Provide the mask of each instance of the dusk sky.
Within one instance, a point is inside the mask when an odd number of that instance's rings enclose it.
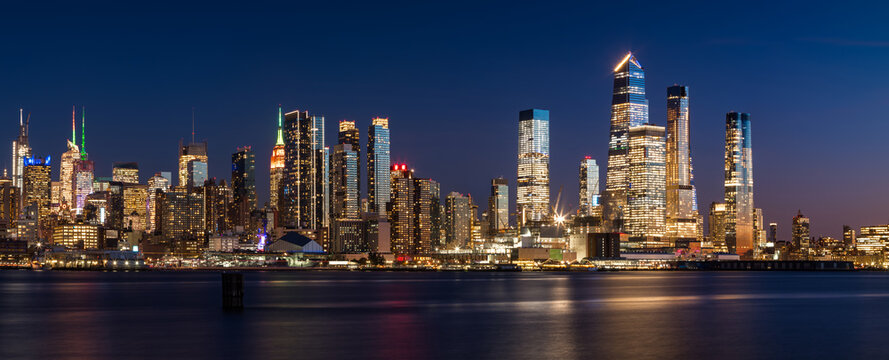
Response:
[[[799,208],[812,220],[812,235],[840,236],[842,224],[855,226],[889,223],[887,148],[889,77],[889,30],[884,21],[889,7],[797,5],[706,2],[610,2],[602,4],[539,4],[452,2],[437,5],[414,2],[388,4],[319,2],[308,5],[278,5],[248,9],[203,7],[151,9],[119,7],[11,9],[0,14],[0,95],[0,166],[9,168],[11,142],[17,133],[19,107],[31,114],[31,144],[37,155],[59,158],[70,135],[71,106],[87,107],[87,151],[97,167],[97,176],[110,176],[113,161],[138,161],[143,182],[156,171],[176,171],[177,143],[190,137],[192,106],[196,112],[197,139],[209,141],[210,176],[229,180],[231,154],[237,146],[250,145],[256,151],[257,185],[261,204],[268,200],[269,158],[275,139],[276,105],[326,116],[327,144],[335,145],[337,122],[342,119],[357,120],[363,144],[372,116],[390,118],[393,162],[407,162],[419,176],[439,180],[443,197],[452,190],[472,194],[481,211],[486,208],[490,177],[505,176],[511,183],[510,205],[514,211],[518,121],[518,111],[531,108],[550,109],[552,200],[560,190],[565,212],[578,207],[578,163],[587,154],[598,160],[604,188],[613,67],[631,50],[645,69],[651,123],[666,124],[666,88],[674,83],[690,86],[692,158],[700,208],[705,215],[711,201],[722,201],[725,112],[751,112],[754,162],[755,206],[763,209],[766,222],[779,222],[781,239],[790,239],[790,221]],[[366,173],[362,171],[362,190],[366,190]]]

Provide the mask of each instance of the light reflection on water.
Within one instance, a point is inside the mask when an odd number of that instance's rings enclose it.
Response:
[[[889,324],[889,275],[880,273],[672,272],[571,273],[439,273],[277,272],[246,273],[246,309],[241,313],[222,313],[218,273],[124,273],[0,271],[0,359],[25,358],[377,358],[381,359],[474,358],[719,358],[880,357]]]

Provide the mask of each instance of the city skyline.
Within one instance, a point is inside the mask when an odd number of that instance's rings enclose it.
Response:
[[[570,51],[583,52],[583,67],[572,61],[569,71],[582,79],[569,78],[566,73],[552,71],[548,62],[529,68],[555,75],[542,81],[546,89],[565,87],[571,95],[562,101],[539,90],[520,96],[506,90],[474,100],[462,96],[448,102],[482,110],[461,120],[466,113],[455,108],[438,111],[414,109],[384,97],[396,97],[392,89],[357,105],[335,96],[271,89],[267,99],[251,94],[249,100],[223,105],[225,96],[248,94],[251,86],[239,89],[221,88],[221,95],[212,95],[207,84],[194,84],[188,89],[205,89],[198,95],[140,99],[138,95],[155,93],[146,87],[127,97],[96,88],[76,85],[87,80],[77,75],[65,79],[66,67],[48,72],[53,82],[62,85],[43,97],[34,89],[53,83],[46,79],[29,84],[16,75],[11,82],[23,91],[5,94],[1,104],[5,115],[0,118],[5,134],[16,133],[19,106],[32,114],[30,143],[35,154],[59,158],[65,150],[67,112],[72,104],[85,105],[90,115],[90,159],[96,164],[96,176],[110,176],[113,161],[138,161],[144,178],[160,171],[176,171],[174,145],[190,136],[191,106],[196,108],[197,140],[208,140],[211,178],[227,179],[228,158],[238,146],[254,146],[257,169],[267,169],[275,132],[275,105],[282,102],[287,111],[297,108],[325,115],[328,128],[342,119],[355,120],[362,133],[373,116],[389,117],[392,130],[392,163],[408,163],[422,174],[440,182],[442,195],[454,191],[482,197],[488,193],[489,178],[500,176],[508,178],[514,195],[515,112],[529,108],[542,108],[551,111],[551,198],[564,186],[563,201],[577,207],[576,160],[587,154],[598,160],[603,181],[606,161],[603,133],[607,134],[609,71],[625,52],[633,49],[645,64],[652,124],[666,125],[664,89],[678,82],[691,87],[692,119],[691,140],[699,207],[705,218],[709,203],[721,199],[722,131],[726,111],[750,112],[754,119],[757,150],[754,154],[757,169],[756,206],[763,209],[765,221],[779,223],[779,238],[789,239],[790,220],[799,208],[812,219],[812,234],[839,237],[842,223],[856,227],[885,222],[886,208],[865,196],[885,174],[878,168],[875,175],[846,178],[840,166],[846,156],[874,153],[867,139],[843,148],[803,145],[848,138],[849,130],[827,127],[834,136],[812,136],[814,129],[829,123],[815,121],[813,128],[798,129],[799,122],[840,115],[868,119],[864,99],[856,100],[841,94],[824,115],[806,105],[827,103],[808,89],[799,89],[793,110],[777,109],[775,90],[761,88],[759,94],[748,91],[752,85],[770,84],[770,76],[785,77],[786,73],[828,68],[825,80],[809,79],[815,87],[846,72],[837,68],[805,62],[790,70],[761,71],[764,54],[743,56],[755,62],[741,66],[715,54],[676,58],[679,50],[667,51],[652,45],[658,37],[645,38],[636,33],[634,41],[616,41],[570,46]],[[421,130],[430,124],[442,124],[437,140],[463,135],[472,149],[451,148],[454,160],[423,147],[430,135]],[[800,55],[843,45],[827,42],[791,40]],[[489,90],[505,88],[509,83],[500,81],[503,73],[472,80]],[[700,50],[745,48],[752,45],[697,43],[692,46]],[[240,121],[249,121],[251,131],[240,140],[230,128]],[[790,161],[806,154],[828,164],[818,168],[811,162]],[[737,83],[739,89],[729,89],[701,79],[704,72],[722,84]],[[447,83],[423,89],[425,95],[456,86]],[[257,171],[257,183],[268,184],[268,171]],[[130,116],[115,101],[145,113]],[[268,199],[267,186],[257,186],[261,203]],[[791,128],[805,135],[788,139],[781,135]],[[355,82],[346,88],[351,97],[362,92]],[[702,69],[691,72],[679,62],[693,62]],[[100,72],[98,84],[108,84],[107,72]],[[465,160],[470,153],[484,153],[469,163]],[[531,66],[525,61],[508,68],[511,75],[516,66]],[[36,74],[36,68],[26,65],[25,74]],[[453,176],[466,170],[479,176]],[[328,130],[326,144],[336,144]],[[432,63],[423,66],[438,70],[442,65]],[[132,70],[142,69],[145,64],[133,64]],[[850,53],[860,52],[858,47],[850,46]],[[503,140],[489,138],[497,132]],[[54,179],[59,168],[54,160]],[[786,60],[793,53],[780,53]],[[229,129],[216,129],[221,122]],[[6,149],[2,159],[11,158]],[[326,86],[316,79],[311,84]],[[566,44],[558,54],[566,54]],[[840,109],[853,109],[848,115]]]

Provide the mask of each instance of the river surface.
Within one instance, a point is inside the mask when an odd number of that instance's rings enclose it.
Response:
[[[889,348],[889,273],[852,272],[836,273],[800,272],[645,272],[569,273],[245,272],[245,311],[236,314],[221,311],[221,282],[219,273],[137,272],[0,271],[0,359],[36,358],[59,359],[617,359],[682,359],[886,358]]]

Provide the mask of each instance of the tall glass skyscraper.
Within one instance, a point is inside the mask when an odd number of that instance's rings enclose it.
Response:
[[[232,154],[231,186],[233,197],[233,210],[231,216],[231,221],[236,226],[243,226],[246,231],[254,230],[249,228],[251,213],[257,209],[257,198],[255,182],[255,155],[250,146],[246,146],[237,148],[237,152]]]
[[[630,236],[631,243],[629,247],[648,248],[659,248],[669,246],[663,239],[665,231],[665,210],[666,206],[665,191],[665,128],[661,126],[647,125],[631,127],[628,132],[628,175],[627,204],[624,219],[625,230]]]
[[[725,204],[726,208],[725,225],[725,240],[728,251],[746,257],[752,256],[754,250],[753,217],[754,213],[751,132],[750,114],[746,113],[730,112],[726,114],[725,155]]]
[[[282,109],[279,105],[278,110],[278,116],[277,139],[270,160],[270,198],[269,205],[274,208],[281,209],[280,197],[282,190],[283,179],[284,175],[285,155],[285,147],[283,133],[283,118]]]
[[[25,121],[23,117],[23,109],[20,109],[20,131],[18,137],[12,142],[12,181],[14,186],[23,190],[24,159],[31,157],[31,150],[28,139],[29,127],[29,121]],[[72,141],[76,141],[74,138]]]
[[[537,222],[547,220],[550,210],[549,144],[549,110],[529,109],[520,112],[519,117],[518,161],[517,180],[517,208],[522,227],[529,221]]]
[[[687,86],[674,85],[667,89],[666,165],[666,238],[675,246],[682,246],[690,241],[699,240],[699,214],[696,199],[696,191],[693,179],[689,140],[689,98]]]
[[[579,212],[581,216],[594,216],[599,206],[599,191],[600,187],[599,180],[599,169],[596,160],[587,155],[581,162],[579,173]]]
[[[388,118],[382,118],[378,117],[373,119],[368,131],[367,156],[368,197],[370,210],[383,216],[386,212],[386,205],[390,200],[390,134]]]
[[[283,195],[286,206],[282,222],[286,225],[293,226],[304,229],[318,229],[328,225],[329,217],[329,160],[328,149],[324,144],[324,116],[310,116],[307,111],[296,111],[285,113],[284,121],[285,155],[284,187]]]
[[[509,197],[508,181],[504,178],[500,177],[492,179],[491,184],[491,192],[489,198],[488,213],[490,224],[489,224],[491,232],[495,233],[501,230],[505,230],[509,228],[509,214],[508,195]]]
[[[603,214],[603,223],[606,228],[615,231],[622,230],[626,211],[629,167],[628,152],[628,139],[627,134],[630,127],[640,126],[648,123],[648,101],[645,96],[645,76],[643,68],[630,51],[614,69],[614,76],[610,135]]]

